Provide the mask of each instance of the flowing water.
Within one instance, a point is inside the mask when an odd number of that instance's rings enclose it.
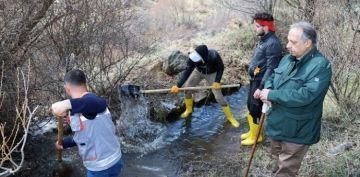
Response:
[[[166,133],[166,129],[165,125],[155,122],[149,120],[150,114],[147,100],[142,95],[137,97],[127,96],[124,94],[120,94],[121,104],[121,115],[117,122],[117,126],[120,137],[122,144],[122,152],[134,152],[145,153],[160,148],[165,141],[163,140]]]
[[[191,171],[189,164],[205,161],[210,161],[216,157],[220,157],[228,155],[238,156],[240,152],[239,135],[246,130],[245,123],[247,88],[241,88],[240,90],[226,97],[232,109],[233,114],[240,122],[242,128],[233,128],[226,119],[220,106],[216,102],[209,105],[195,108],[191,117],[187,119],[180,119],[174,122],[165,124],[153,122],[149,120],[149,112],[145,97],[139,97],[135,99],[129,99],[122,102],[122,114],[120,118],[117,122],[117,127],[121,138],[124,164],[121,177],[178,177],[184,171]],[[32,165],[32,169],[25,168],[24,173],[17,176],[28,176],[28,174],[38,177],[49,177],[54,176],[54,169],[60,166],[55,160],[55,153],[53,144],[56,139],[56,132],[49,132],[42,135],[33,136],[34,146],[29,148],[36,153],[26,161],[29,163],[36,163],[39,165]],[[72,167],[72,174],[65,177],[78,177],[85,176],[86,172],[77,153],[77,148],[64,151],[64,162]],[[210,170],[205,166],[203,170]],[[39,166],[34,169],[33,166]]]
[[[147,110],[142,108],[146,102],[141,96],[139,102],[132,100],[122,106],[134,106],[138,108],[122,115],[119,122],[119,130],[131,137],[137,137],[144,134],[143,130],[147,129],[145,134],[150,132],[150,139],[137,139],[130,150],[126,140],[125,147],[121,147],[125,150],[124,159],[125,165],[122,172],[122,177],[177,177],[182,169],[186,167],[189,162],[210,159],[214,156],[221,156],[227,154],[239,154],[240,149],[239,140],[239,134],[245,130],[242,128],[235,129],[228,123],[219,104],[214,103],[195,109],[191,117],[187,119],[181,119],[171,123],[159,125],[155,123],[149,123],[147,118],[148,114]],[[226,97],[232,109],[234,116],[238,118],[241,117],[240,123],[244,126],[244,119],[246,112],[246,105],[247,88],[241,88],[238,92]],[[135,142],[130,140],[130,144]],[[147,124],[143,125],[144,120]]]

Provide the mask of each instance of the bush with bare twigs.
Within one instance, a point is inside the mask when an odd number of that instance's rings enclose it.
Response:
[[[28,93],[30,77],[30,68],[28,68],[28,73],[24,74],[23,70],[17,69],[16,73],[17,79],[16,83],[17,87],[16,93],[17,97],[17,102],[15,106],[15,110],[14,117],[5,122],[0,122],[0,176],[8,176],[20,170],[24,161],[25,153],[25,146],[27,142],[27,137],[29,132],[30,124],[38,107],[37,105],[33,110],[29,106]],[[2,90],[2,84],[4,73],[2,72],[0,80],[1,83],[0,88],[0,108],[4,99],[8,96],[7,93]]]

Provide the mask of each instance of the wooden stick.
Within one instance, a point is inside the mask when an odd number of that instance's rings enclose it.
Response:
[[[260,117],[259,130],[256,135],[256,139],[254,144],[253,144],[250,158],[248,162],[247,168],[244,175],[246,177],[248,177],[248,174],[251,166],[252,160],[254,156],[256,149],[257,145],[257,141],[260,136],[264,122],[265,118],[266,111],[267,111],[268,107],[265,102],[263,105],[263,110]]]
[[[62,117],[57,117],[58,121],[57,127],[58,129],[57,141],[59,145],[63,145],[63,131],[64,127],[63,122],[64,124],[64,118]],[[62,150],[57,150],[57,160],[58,162],[62,162]]]
[[[180,91],[197,90],[212,89],[212,86],[201,86],[199,87],[189,87],[179,88]],[[145,93],[143,94],[152,93],[163,93],[170,92],[170,89],[154,89],[152,90],[141,90],[140,93]],[[221,88],[228,88],[239,87],[242,85],[238,84],[232,84],[230,85],[222,85]]]

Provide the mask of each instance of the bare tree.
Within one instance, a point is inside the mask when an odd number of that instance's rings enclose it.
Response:
[[[54,0],[39,0],[29,1],[15,0],[13,1],[0,1],[0,45],[0,59],[1,63],[4,63],[4,67],[0,69],[4,74],[2,91],[7,92],[7,97],[3,101],[1,109],[8,110],[0,112],[1,122],[4,122],[11,119],[16,116],[15,106],[18,101],[15,90],[17,86],[15,81],[17,77],[16,72],[13,72],[18,68],[26,67],[26,61],[34,59],[37,60],[38,58],[34,56],[32,52],[35,47],[38,48],[37,43],[39,39],[44,33],[44,31],[50,23],[60,19],[62,17],[50,17],[48,22],[43,21],[48,17],[48,13],[54,3]],[[28,93],[30,99],[33,99],[33,82],[31,78]],[[8,121],[7,127],[13,126],[9,124],[13,121]]]
[[[52,4],[53,4],[54,0],[39,0],[35,1],[0,1],[1,5],[4,9],[1,11],[0,22],[1,20],[0,26],[2,30],[0,35],[1,41],[0,49],[1,55],[0,59],[6,63],[4,70],[5,69],[13,69],[17,67],[22,65],[27,59],[24,55],[26,54],[28,48],[37,38],[40,33],[47,26],[41,24],[41,20],[45,18],[47,12]]]
[[[36,103],[31,101],[33,94],[32,86],[33,82],[31,77],[33,73],[23,76],[20,71],[31,71],[31,66],[26,64],[32,56],[30,52],[40,36],[42,35],[48,24],[43,21],[46,18],[48,10],[53,6],[54,0],[39,0],[29,1],[15,0],[13,1],[0,1],[0,62],[4,65],[0,69],[2,74],[1,81],[1,90],[0,123],[1,158],[0,163],[1,171],[1,175],[9,175],[19,170],[23,162],[25,144],[27,140],[27,135],[31,119],[34,115],[35,111],[30,111],[29,107],[35,107]],[[23,84],[19,83],[22,77],[25,79]]]
[[[353,119],[360,115],[360,107],[358,103],[360,100],[360,73],[358,69],[360,66],[359,56],[360,56],[359,42],[360,36],[359,32],[360,28],[360,16],[353,6],[355,3],[349,3],[337,2],[335,3],[323,2],[323,7],[327,8],[322,9],[327,15],[320,20],[316,21],[320,34],[319,48],[330,58],[333,64],[333,75],[331,87],[332,96],[336,102],[340,107],[344,114],[349,115],[348,118]]]
[[[39,80],[36,84],[39,90],[62,97],[62,77],[68,71],[74,68],[83,69],[88,76],[90,89],[95,92],[108,98],[118,98],[114,94],[116,91],[116,86],[123,81],[141,60],[152,51],[153,42],[156,40],[148,31],[141,18],[128,1],[125,6],[123,1],[115,0],[104,1],[100,0],[87,1],[87,0],[73,1],[75,2],[67,1],[55,5],[49,15],[52,16],[64,16],[64,18],[53,23],[47,28],[41,42],[41,44],[47,47],[35,54],[40,56],[45,59],[36,62],[36,70],[39,76],[49,76]]]

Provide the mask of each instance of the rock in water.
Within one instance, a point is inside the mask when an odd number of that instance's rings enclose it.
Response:
[[[174,50],[170,55],[163,63],[162,70],[167,74],[171,76],[175,75],[181,72],[186,69],[187,64],[188,56],[184,54],[180,51],[178,50]]]

